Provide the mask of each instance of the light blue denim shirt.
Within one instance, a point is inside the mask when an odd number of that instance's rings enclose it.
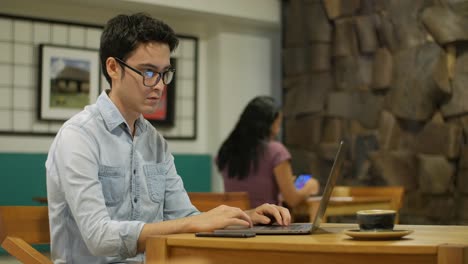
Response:
[[[66,122],[58,133],[50,149],[46,163],[47,177],[47,189],[51,238],[51,252],[54,263],[116,263],[138,261],[143,261],[143,254],[137,254],[137,241],[144,223],[158,222],[198,214],[198,210],[192,205],[184,188],[183,183],[175,168],[173,157],[169,151],[167,143],[151,124],[141,116],[136,122],[134,138],[130,135],[129,128],[121,114],[104,91],[95,104],[89,106]]]

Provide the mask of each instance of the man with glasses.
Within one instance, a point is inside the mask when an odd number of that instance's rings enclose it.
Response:
[[[175,71],[170,64],[170,54],[177,46],[178,40],[173,30],[163,22],[140,13],[129,16],[120,14],[108,22],[101,36],[100,56],[103,73],[112,88],[100,94],[95,104],[89,106],[66,122],[59,131],[50,149],[46,163],[48,200],[51,238],[51,252],[54,263],[91,263],[142,262],[146,239],[149,235],[209,231],[231,225],[251,225],[255,223],[270,224],[270,217],[280,224],[290,224],[290,215],[287,209],[274,205],[266,204],[245,212],[235,207],[221,206],[202,214],[191,204],[174,164],[173,158],[164,139],[150,123],[143,118],[142,113],[153,113],[164,91],[173,78]]]

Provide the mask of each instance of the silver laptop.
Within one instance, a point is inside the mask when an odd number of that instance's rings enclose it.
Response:
[[[237,226],[230,226],[223,229],[214,230],[214,233],[255,233],[258,235],[300,234],[308,234],[313,232],[319,228],[322,219],[327,207],[329,200],[338,177],[341,173],[344,161],[345,152],[344,151],[344,142],[341,141],[331,170],[324,190],[318,210],[313,223],[293,223],[289,226],[271,225],[258,225],[248,228]]]

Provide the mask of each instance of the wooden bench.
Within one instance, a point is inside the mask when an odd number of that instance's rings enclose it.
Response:
[[[0,206],[0,236],[1,246],[10,254],[23,263],[30,264],[52,264],[51,260],[32,247],[31,244],[50,244],[50,240],[48,214],[48,210],[47,206]]]

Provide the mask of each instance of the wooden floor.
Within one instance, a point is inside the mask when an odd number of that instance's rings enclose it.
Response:
[[[14,258],[10,256],[2,255],[0,257],[0,264],[19,264],[22,262],[20,262]]]

